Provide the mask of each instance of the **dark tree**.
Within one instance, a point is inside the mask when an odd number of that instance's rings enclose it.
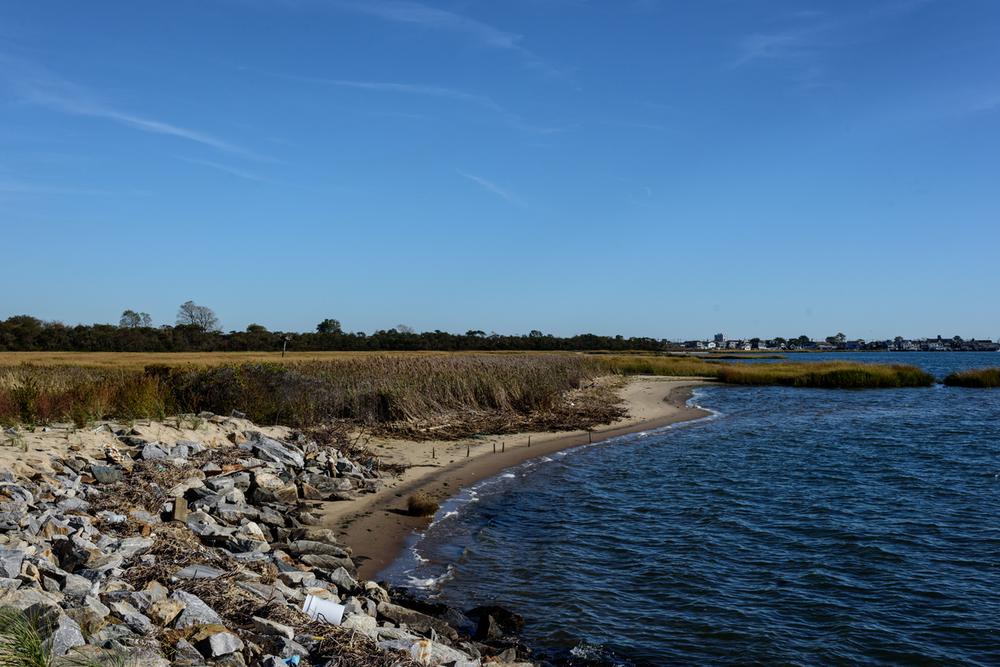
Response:
[[[341,323],[337,320],[328,318],[320,322],[316,327],[317,334],[337,334],[342,333]]]
[[[142,312],[138,312],[128,309],[122,313],[119,324],[120,328],[132,328],[130,329],[151,327],[152,323],[152,318],[148,313]]]
[[[207,332],[220,331],[219,321],[216,315],[210,308],[198,305],[189,300],[180,306],[178,312],[176,322],[178,326],[193,326]]]

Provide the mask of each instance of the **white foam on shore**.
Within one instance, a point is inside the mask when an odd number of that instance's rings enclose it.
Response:
[[[453,578],[455,570],[454,565],[449,565],[446,569],[444,573],[436,577],[420,578],[412,576],[408,576],[407,583],[410,587],[423,590],[436,590],[440,588],[443,583]]]

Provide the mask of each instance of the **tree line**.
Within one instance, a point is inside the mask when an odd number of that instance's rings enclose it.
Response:
[[[535,330],[523,335],[503,335],[475,329],[459,334],[442,331],[417,332],[404,324],[371,333],[344,331],[339,321],[331,318],[323,319],[312,332],[276,332],[258,324],[251,324],[243,331],[221,332],[218,318],[212,310],[189,301],[180,306],[175,324],[153,327],[150,314],[129,309],[123,312],[119,324],[66,325],[59,322],[47,322],[28,315],[14,316],[0,322],[0,351],[159,352],[281,351],[284,346],[290,351],[448,351],[535,350],[543,351],[624,350],[655,351],[665,349],[667,341],[645,337],[601,336],[592,334],[558,337]]]

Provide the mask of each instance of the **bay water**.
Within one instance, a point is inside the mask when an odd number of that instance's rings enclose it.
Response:
[[[636,665],[709,664],[1000,664],[1000,391],[936,386],[924,389],[846,391],[773,387],[706,386],[698,389],[692,401],[712,411],[711,417],[654,431],[629,435],[530,461],[465,490],[445,504],[428,530],[412,539],[409,549],[382,576],[459,608],[491,603],[506,606],[526,618],[525,638],[534,647],[587,664]],[[826,358],[916,364],[941,377],[954,370],[1000,364],[1000,353],[866,353],[808,356],[808,361]]]

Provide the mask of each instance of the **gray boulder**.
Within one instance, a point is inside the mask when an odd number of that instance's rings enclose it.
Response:
[[[328,580],[336,585],[341,592],[351,592],[358,588],[358,583],[342,566],[327,575]]]
[[[297,540],[289,543],[287,549],[288,552],[294,555],[299,556],[310,554],[328,555],[343,558],[349,557],[350,553],[345,549],[337,545],[328,543],[309,540]]]
[[[174,591],[169,598],[183,602],[185,607],[174,622],[174,628],[187,628],[195,625],[222,624],[223,620],[215,611],[195,595],[182,591]]]
[[[210,626],[196,635],[195,647],[207,658],[217,658],[234,653],[243,649],[244,645],[240,638],[223,627],[215,632],[216,628]]]
[[[278,636],[284,637],[288,639],[294,639],[295,635],[295,629],[289,626],[281,624],[271,620],[258,617],[253,617],[254,628],[258,632],[265,635]]]
[[[405,624],[409,628],[421,634],[429,634],[432,630],[440,635],[452,640],[458,639],[458,632],[445,622],[441,620],[414,610],[390,603],[383,602],[377,605],[378,616],[398,625]]]
[[[146,460],[157,460],[170,458],[171,454],[159,442],[151,442],[144,445],[142,449],[142,458]]]
[[[214,579],[226,574],[221,570],[205,565],[190,565],[176,572],[173,576],[179,579]]]
[[[417,662],[428,667],[439,667],[446,664],[452,667],[479,667],[480,662],[457,650],[428,639],[420,639],[413,642],[406,640],[390,640],[378,642],[380,647],[388,650],[405,651]]]
[[[93,476],[99,484],[112,484],[123,480],[123,476],[122,469],[116,466],[100,465],[91,465],[91,472]]]
[[[23,613],[34,622],[41,632],[43,641],[53,657],[61,657],[75,647],[86,644],[85,640],[78,624],[63,612],[59,607],[43,603],[36,603],[26,608]]]
[[[22,563],[25,557],[25,551],[20,549],[0,548],[0,577],[15,579],[20,575]]]
[[[241,447],[249,449],[258,457],[264,460],[298,468],[304,467],[305,461],[302,452],[292,445],[270,438],[259,432],[248,432],[249,441]]]

